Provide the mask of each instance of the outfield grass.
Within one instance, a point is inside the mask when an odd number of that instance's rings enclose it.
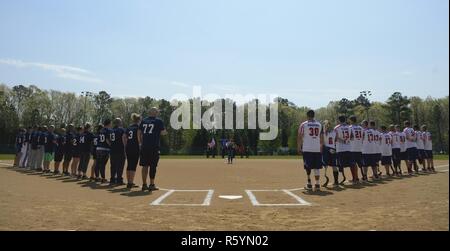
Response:
[[[205,159],[207,158],[203,155],[162,155],[161,158],[164,159]],[[250,156],[250,159],[298,159],[299,157],[300,156],[284,155],[274,155],[272,156]],[[11,160],[15,159],[13,154],[0,154],[0,160]],[[434,155],[434,159],[439,160],[449,160],[449,155]],[[221,157],[217,155],[216,155],[216,159]],[[240,159],[240,155],[235,158]],[[245,155],[244,158],[245,160]]]

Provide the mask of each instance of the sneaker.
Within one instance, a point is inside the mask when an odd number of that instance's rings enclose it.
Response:
[[[314,190],[316,191],[320,191],[320,185],[319,184],[315,184]]]
[[[107,183],[109,181],[106,179],[101,179],[101,183]]]
[[[118,186],[120,186],[127,185],[121,180],[117,181],[116,184]]]
[[[59,175],[61,173],[57,170],[56,170],[52,173],[55,175]]]
[[[77,180],[81,180],[82,176],[81,175],[77,175],[76,179],[77,177]]]
[[[149,189],[150,191],[154,191],[159,190],[158,186],[157,188],[155,184],[150,184]]]
[[[128,183],[126,187],[128,189],[134,188],[133,187],[134,184],[132,183]]]
[[[94,177],[90,177],[89,180],[89,182],[92,182],[96,180]]]
[[[141,189],[142,191],[146,191],[149,190],[149,186],[148,188],[147,184],[143,184]]]
[[[89,178],[85,175],[84,175],[80,178],[83,180],[87,180]]]
[[[305,190],[311,191],[312,189],[312,184],[308,184],[305,186]]]
[[[101,178],[95,178],[95,182],[101,182]]]
[[[338,183],[334,183],[333,186],[334,188],[338,188],[339,186],[339,184]]]

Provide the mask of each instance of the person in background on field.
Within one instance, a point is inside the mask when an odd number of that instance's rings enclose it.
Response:
[[[32,133],[32,127],[28,127],[24,134],[23,141],[23,145],[21,150],[22,152],[21,157],[19,161],[19,167],[21,168],[25,168],[27,163],[26,164],[29,154],[31,153],[29,152],[30,146],[29,142],[30,136],[31,131]]]
[[[13,167],[18,167],[21,158],[22,152],[22,148],[24,144],[25,130],[23,129],[19,129],[15,139],[15,158],[14,160]]]
[[[363,128],[359,125],[357,124],[357,120],[356,116],[350,116],[349,120],[350,122],[350,132],[351,154],[351,165],[352,175],[354,183],[359,183],[358,167],[362,170],[363,165],[362,164],[362,140]]]
[[[423,134],[418,125],[414,125],[413,128],[416,134],[417,140],[416,138],[418,162],[422,165],[422,171],[425,172],[427,171],[426,167],[425,158],[424,139]]]
[[[110,153],[111,143],[110,136],[113,132],[111,128],[111,119],[106,119],[103,124],[103,128],[100,131],[98,135],[98,144],[96,150],[96,154],[97,162],[96,160],[95,170],[96,182],[106,183],[107,181],[105,171],[106,165],[109,159]],[[101,175],[101,180],[100,178]]]
[[[44,149],[45,153],[44,158],[44,173],[50,173],[50,164],[54,159],[55,147],[57,143],[56,140],[56,136],[54,133],[55,126],[51,125],[50,125],[47,132],[44,136],[45,142]]]
[[[325,120],[324,122],[323,120],[323,140],[322,161],[323,165],[326,169],[325,170],[326,173],[328,165],[329,166],[333,168],[332,169],[334,180],[333,186],[335,187],[339,187],[339,169],[337,166],[336,148],[335,141],[336,136],[335,132],[332,128],[329,121]]]
[[[60,171],[59,171],[62,160],[63,161],[65,149],[66,129],[64,128],[60,128],[58,133],[56,136],[56,147],[54,161],[54,170],[53,174],[56,175],[60,174]]]
[[[424,141],[425,158],[427,163],[427,167],[428,171],[432,171],[435,172],[434,164],[433,160],[432,141],[432,137],[431,133],[427,130],[427,126],[426,125],[422,125],[422,129]]]
[[[72,142],[72,156],[73,158],[71,166],[71,176],[75,178],[77,177],[77,172],[80,161],[81,151],[81,145],[80,141],[82,132],[83,132],[83,128],[80,126],[79,125],[76,129],[76,132],[73,137]]]
[[[335,138],[338,164],[339,169],[342,174],[344,179],[341,183],[345,181],[345,176],[344,172],[346,167],[352,167],[351,158],[352,160],[351,149],[351,140],[350,142],[351,135],[350,128],[347,123],[347,117],[342,115],[338,117],[339,124],[334,128],[336,135],[336,140]],[[357,177],[357,173],[352,173],[353,179],[351,184],[358,184]]]
[[[45,143],[46,135],[48,130],[47,126],[42,126],[39,131],[38,138],[38,149],[36,161],[36,165],[35,169],[38,171],[42,171],[43,170],[43,166],[45,151]]]
[[[400,139],[400,160],[399,167],[400,175],[403,175],[403,173],[401,169],[401,163],[402,159],[405,163],[405,166],[408,167],[408,160],[406,142],[406,135],[401,128],[401,126],[400,125],[396,125],[395,127]]]
[[[408,158],[408,171],[409,175],[413,175],[413,168],[416,173],[420,172],[418,166],[416,162],[417,158],[417,136],[413,128],[411,128],[411,124],[409,121],[405,121],[404,124],[405,126],[404,131],[406,138],[406,150]]]
[[[103,129],[103,125],[102,124],[98,124],[100,125],[97,125],[96,131],[94,135],[92,143],[91,152],[93,160],[93,163],[91,167],[91,174],[89,180],[91,182],[93,182],[97,180],[100,180],[100,178],[97,174],[96,176],[97,162],[97,148],[99,140],[99,134],[102,129]]]
[[[125,134],[125,130],[122,126],[122,121],[119,117],[114,120],[114,126],[113,131],[111,135],[111,156],[110,154],[111,174],[110,185],[112,186],[116,185],[120,186],[125,184],[123,181],[123,172],[126,158],[124,142],[123,141],[123,137]]]
[[[394,169],[394,175],[398,176],[400,175],[399,168],[401,171],[400,167],[401,161],[400,155],[401,151],[400,146],[400,138],[399,134],[395,129],[395,125],[391,124],[389,128],[389,133],[392,139],[392,158]]]
[[[64,143],[65,141],[65,149],[63,167],[63,175],[67,176],[71,175],[69,173],[69,169],[70,163],[72,159],[73,153],[73,142],[74,134],[73,129],[74,131],[74,126],[73,124],[69,124],[67,129],[66,131],[65,138]]]
[[[127,181],[127,188],[129,189],[133,188],[135,175],[139,159],[139,145],[137,137],[138,133],[139,125],[141,121],[141,116],[136,113],[132,113],[131,118],[133,124],[129,126],[126,130],[125,134],[123,134],[123,142],[124,142],[127,161],[127,169],[126,173]]]
[[[81,179],[83,180],[87,179],[87,171],[90,159],[92,143],[93,141],[94,135],[91,131],[91,125],[90,123],[86,123],[84,127],[84,132],[81,133],[79,138],[80,150],[80,160],[78,168],[78,174],[77,179]]]
[[[387,131],[387,127],[383,125],[381,127],[381,144],[382,156],[381,163],[385,168],[387,177],[388,176],[392,176],[390,172],[390,168],[392,164],[392,138],[391,134]]]
[[[227,163],[229,164],[233,164],[233,160],[235,156],[235,152],[236,148],[235,144],[232,138],[230,138],[226,145],[227,153]]]

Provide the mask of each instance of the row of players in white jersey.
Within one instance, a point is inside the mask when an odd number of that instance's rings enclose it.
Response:
[[[358,167],[361,171],[363,182],[368,182],[368,170],[370,166],[373,174],[372,179],[377,180],[381,179],[380,162],[385,168],[387,176],[399,176],[403,174],[401,168],[401,160],[405,161],[409,176],[419,172],[418,160],[424,172],[434,172],[431,134],[424,125],[419,129],[418,125],[411,128],[410,121],[405,121],[403,131],[399,125],[383,126],[378,131],[374,121],[364,121],[358,126],[356,116],[350,116],[348,125],[346,116],[340,116],[338,125],[332,130],[328,121],[323,121],[323,125],[314,119],[314,111],[310,110],[307,114],[308,120],[299,125],[298,136],[298,152],[303,155],[304,165],[308,178],[308,182],[305,188],[310,191],[312,187],[310,176],[312,171],[314,171],[316,191],[320,189],[320,168],[329,166],[333,168],[334,187],[345,182],[344,168],[349,167],[351,171],[354,185],[359,183]],[[343,175],[344,180],[339,182],[339,171]],[[329,183],[325,168],[325,176],[326,180],[324,187]]]

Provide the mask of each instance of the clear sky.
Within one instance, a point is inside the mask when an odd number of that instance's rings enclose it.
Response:
[[[118,0],[38,0],[1,0],[0,5],[0,81],[9,85],[22,84],[34,84],[42,88],[77,92],[106,90],[115,96],[149,96],[168,99],[175,93],[192,94],[191,85],[201,85],[204,93],[278,94],[291,100],[298,105],[316,108],[344,97],[351,99],[356,98],[361,90],[373,90],[372,100],[385,101],[392,92],[399,91],[409,96],[440,97],[449,95],[449,0],[320,0],[316,1],[288,0]]]

